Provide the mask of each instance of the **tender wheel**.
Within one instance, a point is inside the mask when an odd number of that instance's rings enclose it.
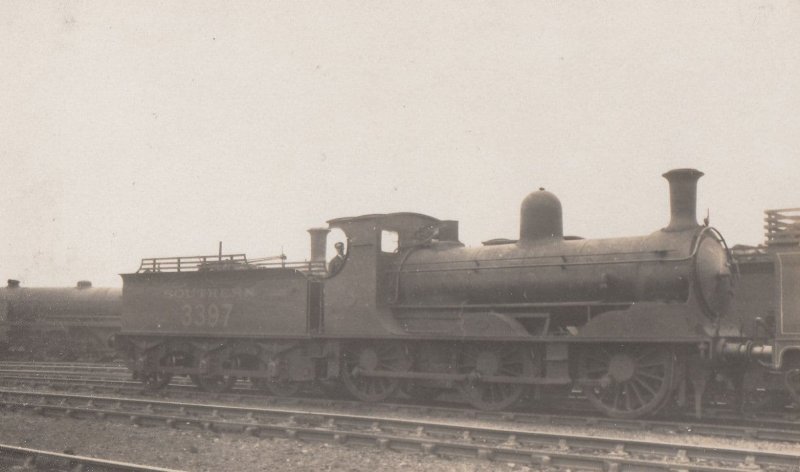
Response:
[[[400,384],[399,380],[394,378],[365,376],[361,373],[378,370],[382,371],[407,372],[411,365],[411,360],[403,346],[391,343],[350,346],[342,355],[342,380],[349,393],[358,399],[369,402],[376,402],[385,400],[396,392]]]
[[[518,401],[524,394],[527,386],[523,384],[504,383],[483,381],[482,378],[493,376],[516,377],[531,376],[534,371],[532,358],[522,347],[511,345],[498,345],[496,346],[476,346],[466,349],[463,354],[459,366],[459,372],[471,376],[467,381],[459,383],[458,387],[465,400],[476,408],[483,410],[499,410],[508,408]]]
[[[160,372],[148,372],[140,375],[141,380],[146,391],[156,391],[160,390],[168,385],[172,378],[172,374]]]
[[[288,368],[285,361],[278,358],[271,358],[265,362],[263,369],[270,365],[277,367],[277,377],[273,378],[258,377],[250,380],[255,388],[266,392],[272,395],[284,397],[291,397],[296,395],[300,389],[301,383],[289,380],[289,375]]]
[[[213,393],[222,393],[230,390],[236,382],[237,378],[229,375],[215,374],[217,375],[191,375],[190,378],[202,391]],[[200,365],[219,365],[222,371],[233,368],[234,364],[234,359],[221,357],[217,357],[213,354],[208,354],[202,358]]]
[[[163,368],[178,367],[187,367],[192,365],[193,359],[189,350],[183,347],[175,347],[173,346],[163,355],[158,360],[158,366]],[[144,388],[149,391],[155,391],[163,388],[168,385],[172,378],[172,374],[163,372],[153,371],[142,373],[140,377],[142,381]]]
[[[237,347],[231,354],[230,360],[227,363],[229,368],[240,370],[260,370],[264,368],[258,355],[259,350],[256,346],[245,344]],[[253,388],[261,389],[260,382],[262,378],[247,378]],[[192,380],[197,384],[197,381]]]
[[[604,346],[583,352],[579,366],[581,378],[600,381],[601,385],[584,388],[584,392],[595,407],[609,416],[620,418],[635,418],[655,412],[666,403],[673,388],[673,377],[675,373],[675,358],[670,349],[660,346]]]

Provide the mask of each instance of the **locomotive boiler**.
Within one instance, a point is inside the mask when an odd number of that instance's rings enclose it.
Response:
[[[288,395],[311,383],[339,384],[359,400],[382,401],[401,389],[409,395],[431,396],[444,389],[457,389],[469,403],[480,409],[502,409],[519,400],[525,393],[581,387],[592,404],[610,416],[633,417],[650,414],[674,400],[684,404],[688,392],[693,392],[698,408],[706,381],[724,361],[719,347],[740,341],[741,328],[729,320],[728,308],[734,289],[730,256],[720,232],[696,222],[696,184],[702,172],[682,168],[665,173],[670,189],[671,218],[667,226],[644,236],[592,240],[563,235],[561,202],[551,193],[539,189],[522,202],[519,239],[493,239],[474,249],[459,243],[457,222],[411,213],[375,214],[329,220],[328,227],[311,229],[311,260],[303,264],[253,264],[242,255],[145,259],[136,273],[124,274],[122,328],[117,344],[147,388],[161,388],[175,375],[189,375],[202,389],[228,389],[238,377],[278,394]],[[326,234],[334,227],[345,232],[347,249],[339,254],[335,272],[325,272]]]
[[[516,308],[548,306],[631,304],[644,302],[677,303],[687,302],[691,296],[706,329],[714,329],[714,321],[724,313],[732,294],[730,261],[719,234],[711,228],[702,228],[696,223],[695,212],[696,181],[703,174],[693,170],[675,170],[664,175],[671,184],[672,218],[667,227],[645,236],[590,240],[563,236],[561,204],[555,195],[542,189],[529,195],[522,203],[519,240],[493,240],[477,248],[455,247],[451,244],[438,244],[416,249],[400,260],[397,269],[400,300],[411,305],[434,307],[449,305],[502,305]]]
[[[11,279],[5,287],[0,288],[0,328],[5,332],[6,338],[4,357],[29,360],[101,360],[113,357],[116,353],[109,345],[109,340],[120,329],[121,299],[121,290],[116,288],[96,288],[88,281],[79,281],[75,287],[39,288],[21,287],[19,281]]]

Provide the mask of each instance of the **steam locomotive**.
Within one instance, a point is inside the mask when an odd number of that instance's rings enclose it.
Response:
[[[800,341],[800,308],[797,292],[800,285],[800,207],[776,210],[766,210],[765,223],[766,235],[765,244],[756,247],[739,245],[732,247],[738,277],[737,294],[732,304],[730,316],[740,324],[745,338],[750,340],[749,344],[740,345],[739,349],[750,350],[749,362],[742,361],[730,363],[726,380],[738,385],[757,406],[769,405],[776,406],[793,403],[800,405],[800,352],[797,348]]]
[[[121,303],[121,290],[116,288],[96,288],[88,281],[79,281],[75,287],[49,288],[31,288],[21,287],[19,281],[11,279],[6,287],[0,287],[0,356],[5,359],[49,361],[62,360],[98,361],[113,359],[117,355],[108,342],[120,328]]]
[[[242,255],[144,259],[136,273],[123,274],[121,330],[114,342],[135,374],[149,390],[164,387],[174,375],[187,375],[204,390],[223,391],[241,377],[277,395],[291,395],[310,382],[342,388],[363,401],[383,401],[401,389],[409,395],[429,396],[444,389],[455,389],[474,407],[487,410],[505,409],[527,394],[580,387],[593,406],[611,417],[633,418],[651,414],[669,404],[687,405],[692,397],[698,414],[708,383],[721,373],[754,370],[780,372],[797,363],[800,344],[794,331],[800,324],[800,296],[793,290],[782,290],[774,320],[781,330],[762,337],[754,336],[731,310],[737,270],[721,233],[696,222],[696,184],[702,173],[693,169],[677,169],[664,174],[670,185],[671,220],[667,226],[643,236],[594,240],[563,236],[561,204],[555,195],[542,189],[527,196],[522,203],[519,239],[495,239],[470,249],[458,241],[458,223],[415,213],[376,214],[330,220],[327,228],[311,228],[311,260],[306,263],[253,264]],[[327,233],[336,227],[347,235],[347,249],[336,273],[325,270]],[[777,287],[796,287],[800,256],[788,253],[777,258]]]

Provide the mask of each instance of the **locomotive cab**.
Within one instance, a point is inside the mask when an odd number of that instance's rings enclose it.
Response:
[[[417,247],[459,247],[463,246],[458,240],[458,224],[453,221],[443,221],[421,213],[374,214],[330,220],[328,227],[341,229],[346,235],[348,248],[346,262],[339,272],[325,281],[325,309],[326,325],[330,327],[327,333],[337,335],[367,334],[377,336],[405,333],[391,313],[389,305],[397,299],[396,275],[392,275],[392,268]],[[312,247],[324,247],[324,243],[315,240],[312,232]],[[327,234],[317,230],[317,237],[323,237]],[[319,259],[319,250],[315,254]]]

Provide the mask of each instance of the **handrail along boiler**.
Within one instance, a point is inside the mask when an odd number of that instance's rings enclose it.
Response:
[[[311,228],[311,261],[300,265],[259,266],[232,256],[230,264],[183,266],[178,270],[146,270],[124,275],[122,330],[116,342],[148,389],[163,387],[173,375],[189,375],[201,388],[218,391],[229,388],[238,377],[277,394],[288,395],[313,382],[329,387],[342,387],[361,401],[382,401],[398,391],[427,397],[455,387],[469,403],[480,409],[505,409],[531,389],[538,393],[559,392],[579,384],[592,404],[610,416],[633,417],[651,414],[670,402],[687,403],[687,392],[693,392],[698,409],[706,382],[746,340],[740,324],[728,316],[734,289],[732,259],[719,231],[696,223],[696,181],[704,174],[692,169],[677,169],[664,174],[670,185],[671,220],[667,226],[644,236],[587,240],[563,235],[561,203],[551,192],[536,190],[522,202],[519,239],[494,239],[472,249],[458,241],[458,223],[415,213],[376,214],[330,220],[327,228]],[[327,232],[335,227],[347,235],[346,261],[335,275],[324,272]],[[386,247],[386,234],[396,236],[396,246]]]

